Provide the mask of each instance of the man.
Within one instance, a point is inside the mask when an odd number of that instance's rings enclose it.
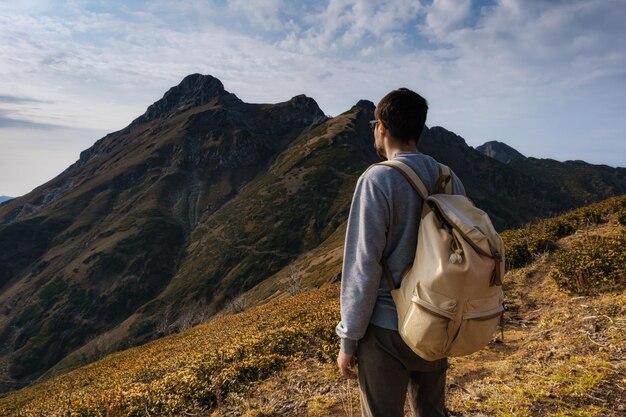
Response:
[[[391,167],[372,164],[359,178],[352,201],[345,241],[341,294],[341,321],[335,330],[341,339],[341,347],[337,360],[340,372],[346,378],[356,378],[355,361],[357,367],[363,417],[404,417],[404,405],[408,389],[410,406],[417,417],[445,416],[445,384],[447,359],[429,362],[416,355],[402,340],[397,330],[398,317],[383,271],[384,258],[396,287],[400,287],[401,275],[413,263],[417,242],[417,233],[423,201],[402,175]],[[414,169],[426,186],[431,189],[439,176],[439,167],[434,159],[417,151],[417,143],[424,127],[428,108],[426,100],[418,94],[406,88],[401,88],[386,95],[375,108],[375,120],[371,122],[374,135],[376,152],[384,159],[400,159]],[[458,178],[454,177],[454,191],[464,193],[464,189]]]

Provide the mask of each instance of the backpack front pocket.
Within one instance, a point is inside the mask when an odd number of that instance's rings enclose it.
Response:
[[[449,356],[464,356],[475,352],[486,346],[491,340],[500,320],[504,310],[501,293],[487,298],[468,300],[463,313],[463,319],[458,334],[450,346],[448,353]]]
[[[418,355],[427,360],[435,360],[444,357],[444,350],[449,337],[449,324],[454,317],[457,303],[455,299],[430,291],[426,291],[418,285],[412,299],[399,330],[403,339]]]

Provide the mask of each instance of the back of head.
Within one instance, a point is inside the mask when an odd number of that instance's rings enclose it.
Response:
[[[390,135],[395,139],[402,142],[408,143],[413,140],[417,143],[425,125],[428,108],[428,103],[422,96],[406,88],[400,88],[389,93],[383,97],[376,108],[375,118],[382,122],[389,131]]]

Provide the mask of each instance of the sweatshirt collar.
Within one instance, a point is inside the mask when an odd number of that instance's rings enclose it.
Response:
[[[419,155],[422,153],[418,151],[415,152],[397,152],[394,154],[392,159],[394,159],[401,156],[412,156]]]

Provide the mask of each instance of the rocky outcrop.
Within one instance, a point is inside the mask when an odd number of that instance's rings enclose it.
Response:
[[[477,147],[476,150],[492,158],[504,163],[508,163],[512,160],[519,159],[525,159],[526,157],[516,150],[508,145],[504,143],[497,141],[489,141]]]
[[[192,74],[185,77],[180,84],[168,90],[162,98],[150,106],[143,115],[133,121],[131,125],[135,125],[145,123],[158,118],[162,118],[183,112],[193,107],[203,105],[213,101],[220,101],[224,104],[237,104],[242,103],[236,96],[225,91],[223,85],[220,80],[209,75]]]

